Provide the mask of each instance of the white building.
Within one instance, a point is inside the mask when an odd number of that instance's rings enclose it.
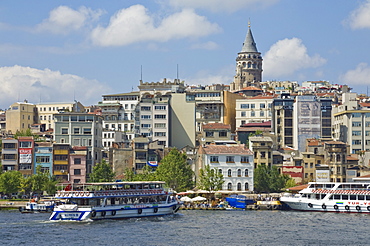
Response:
[[[250,98],[240,99],[236,99],[236,126],[239,127],[245,124],[250,123],[260,123],[268,121],[271,121],[272,115],[272,103],[274,99],[274,95],[261,95]]]
[[[223,185],[222,190],[245,192],[250,192],[254,190],[253,179],[254,168],[252,151],[246,148],[244,144],[227,144],[225,145],[207,145],[200,147],[198,154],[198,163],[196,172],[199,172],[200,168],[205,168],[206,164],[212,168],[216,168],[218,172],[222,173],[225,181]]]

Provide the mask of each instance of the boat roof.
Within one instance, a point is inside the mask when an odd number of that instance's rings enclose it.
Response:
[[[77,183],[69,184],[71,183],[59,184],[62,185],[66,185],[79,186],[100,185],[116,185],[133,184],[165,184],[165,182],[163,181],[121,181],[117,182],[99,182],[81,183]]]

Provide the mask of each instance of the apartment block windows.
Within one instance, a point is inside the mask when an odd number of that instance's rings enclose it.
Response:
[[[219,161],[218,156],[210,156],[210,162],[213,163],[218,163]]]
[[[249,175],[249,170],[247,169],[246,168],[244,173],[245,177],[248,177]]]
[[[234,163],[234,156],[226,156],[226,162],[229,163]]]
[[[141,111],[150,111],[151,109],[151,107],[149,106],[142,106],[141,109]]]
[[[80,128],[74,128],[73,131],[74,134],[80,134]]]
[[[249,104],[241,104],[240,107],[242,109],[248,109],[249,108]]]
[[[81,175],[81,169],[74,169],[74,175]]]
[[[255,111],[251,111],[251,117],[254,117],[255,115]]]
[[[206,131],[206,137],[213,137],[214,136],[214,132],[210,131]]]
[[[61,128],[61,134],[68,134],[68,128]]]
[[[232,176],[232,172],[231,169],[228,169],[228,177],[231,177]]]
[[[166,128],[166,123],[155,123],[154,128]]]
[[[166,106],[155,106],[155,110],[166,110]]]
[[[154,118],[157,119],[166,119],[166,115],[155,115]]]
[[[353,140],[352,143],[352,145],[361,145],[361,140]]]
[[[361,127],[361,122],[352,122],[352,127]]]
[[[227,137],[227,132],[225,131],[220,131],[219,133],[219,137]]]
[[[249,163],[249,158],[246,156],[241,156],[241,162],[244,163]]]
[[[74,164],[81,164],[81,158],[74,158]]]
[[[91,128],[84,128],[83,130],[83,134],[91,134]]]
[[[242,111],[241,113],[241,117],[246,117],[246,111]]]
[[[156,132],[155,131],[154,136],[161,137],[165,137],[166,136],[166,132]]]
[[[260,103],[260,107],[261,109],[266,107],[265,103]]]
[[[37,156],[36,158],[36,162],[39,163],[49,163],[50,161],[50,156]]]
[[[352,131],[352,136],[361,136],[361,131]]]

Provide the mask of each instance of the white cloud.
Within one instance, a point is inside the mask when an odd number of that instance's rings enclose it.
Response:
[[[198,9],[196,8],[202,9],[209,10],[213,12],[227,12],[232,13],[243,9],[250,8],[248,9],[264,8],[273,5],[280,0],[262,0],[264,1],[258,0],[185,0],[168,0],[168,4],[176,8],[191,8]]]
[[[315,68],[320,66],[326,63],[326,60],[317,54],[311,56],[307,53],[307,49],[300,39],[296,38],[288,39],[281,40],[271,46],[270,50],[263,56],[264,62],[263,64],[264,76],[271,77],[277,77],[282,76],[291,75],[298,71],[302,69],[309,68]]]
[[[342,83],[346,84],[355,85],[366,85],[370,84],[370,66],[366,63],[359,63],[355,69],[347,71],[345,74],[341,75],[339,79]]]
[[[58,102],[73,101],[74,97],[84,105],[95,104],[100,100],[101,96],[104,91],[109,91],[109,88],[95,80],[90,80],[71,74],[62,74],[58,71],[53,71],[49,69],[40,70],[33,68],[16,65],[12,67],[0,67],[0,84],[1,82],[0,92],[1,96],[0,101],[0,108],[4,107],[5,108],[17,101],[26,99],[30,102],[35,103],[42,101],[43,102]]]
[[[157,26],[154,24],[155,20],[152,16],[148,15],[146,8],[141,5],[135,5],[126,9],[122,9],[112,16],[109,24],[106,28],[99,26],[92,31],[91,38],[94,44],[102,46],[122,46],[141,41],[151,41],[164,42],[172,39],[191,38],[195,38],[209,35],[221,31],[220,27],[216,24],[210,23],[204,16],[200,16],[190,9],[184,9],[180,12],[175,13],[161,20]]]
[[[94,11],[89,8],[83,6],[76,10],[70,8],[66,6],[59,6],[51,11],[48,18],[38,25],[37,28],[38,31],[46,31],[51,32],[57,34],[66,34],[72,31],[76,31],[88,25],[92,22],[98,19],[103,12],[100,10]]]
[[[235,69],[235,65],[230,65],[219,69],[217,71],[201,70],[192,76],[184,79],[186,85],[203,85],[222,84],[229,85],[233,80],[234,73]]]
[[[348,24],[352,29],[370,28],[370,0],[367,0],[356,9],[350,13],[349,17],[344,21],[344,24]]]

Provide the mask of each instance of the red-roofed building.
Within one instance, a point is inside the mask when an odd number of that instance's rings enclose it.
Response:
[[[247,148],[246,148],[244,144],[233,144],[231,145],[206,145],[199,148],[196,166],[196,174],[199,178],[199,170],[207,165],[218,170],[218,172],[222,173],[225,181],[221,190],[240,192],[250,192],[254,190],[253,181],[254,166],[253,161],[253,152]]]
[[[209,144],[215,141],[220,140],[231,140],[231,126],[226,124],[220,123],[207,123],[202,125],[202,139],[201,143],[204,144]]]

